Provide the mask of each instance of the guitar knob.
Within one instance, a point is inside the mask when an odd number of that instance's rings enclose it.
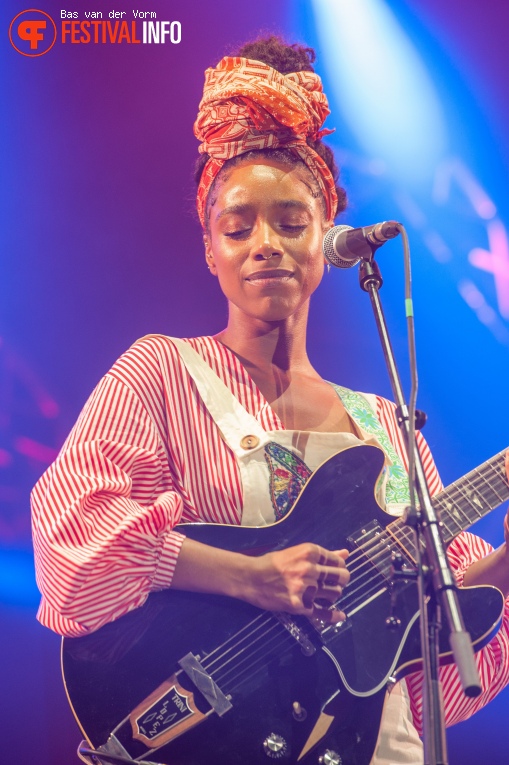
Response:
[[[275,759],[281,758],[287,754],[288,748],[286,740],[280,735],[272,732],[263,742],[264,753],[270,758]]]
[[[320,765],[342,765],[342,759],[340,755],[336,752],[332,750],[326,750],[323,755],[319,757],[318,761]]]

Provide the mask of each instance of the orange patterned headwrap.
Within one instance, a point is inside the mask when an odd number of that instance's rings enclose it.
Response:
[[[317,181],[326,203],[327,219],[333,220],[337,209],[337,196],[334,179],[324,160],[306,143],[306,138],[318,139],[332,131],[321,128],[325,119],[330,112],[320,77],[315,73],[304,71],[283,75],[268,65],[258,61],[239,57],[224,57],[217,66],[206,70],[203,96],[194,128],[195,136],[202,142],[198,151],[211,155],[202,172],[197,195],[197,208],[201,223],[205,228],[205,211],[208,194],[217,175],[227,160],[252,150],[283,148],[290,150],[305,163]]]

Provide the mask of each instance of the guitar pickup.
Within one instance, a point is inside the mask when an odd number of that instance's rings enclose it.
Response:
[[[390,543],[390,537],[377,521],[372,521],[348,537],[348,541],[362,553],[365,555],[367,561],[371,563],[388,583],[392,578],[391,554],[393,549]]]

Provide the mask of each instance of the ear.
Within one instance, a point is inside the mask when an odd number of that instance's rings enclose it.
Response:
[[[335,226],[334,220],[329,220],[324,222],[323,229],[323,237],[325,237],[326,233]],[[325,265],[330,267],[329,261],[325,258],[324,259],[324,263]]]
[[[207,266],[212,274],[216,276],[217,272],[214,260],[212,251],[212,247],[210,237],[207,233],[203,233],[203,239],[205,250],[205,254]]]

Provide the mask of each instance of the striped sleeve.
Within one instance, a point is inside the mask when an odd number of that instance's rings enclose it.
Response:
[[[450,726],[466,719],[489,703],[509,682],[509,599],[506,599],[504,608],[501,627],[489,644],[476,653],[476,661],[481,681],[482,693],[474,699],[468,698],[463,694],[456,665],[452,664],[441,668],[440,672],[443,694],[446,725]],[[487,543],[469,532],[463,532],[456,537],[448,547],[447,554],[459,585],[461,586],[465,572],[472,563],[488,555],[494,549]],[[397,423],[394,404],[382,398],[378,398],[378,415],[389,435],[393,444],[407,466],[406,452],[402,436]],[[423,675],[419,672],[406,677],[414,723],[418,731],[422,735],[422,719]],[[426,476],[429,483],[431,495],[434,495],[443,488],[429,448],[421,433],[418,433],[417,438]]]
[[[443,690],[446,725],[449,726],[467,719],[486,705],[509,683],[509,599],[505,600],[501,627],[489,644],[476,653],[476,661],[481,681],[482,692],[477,698],[468,698],[463,694],[456,666],[451,664],[441,668],[440,675]],[[493,549],[488,543],[470,533],[464,531],[448,547],[448,556],[460,584],[463,580],[464,573],[472,563],[489,554]],[[410,696],[412,713],[417,730],[422,734],[422,692],[423,678],[422,673],[416,673],[406,678]]]
[[[165,452],[157,428],[136,394],[126,385],[111,375],[106,375],[93,393],[55,463],[44,474],[32,492],[33,533],[38,585],[43,595],[38,615],[40,621],[61,635],[78,636],[97,629],[104,624],[141,605],[151,591],[169,586],[183,536],[171,530],[181,517],[182,500],[174,490],[164,468]]]

